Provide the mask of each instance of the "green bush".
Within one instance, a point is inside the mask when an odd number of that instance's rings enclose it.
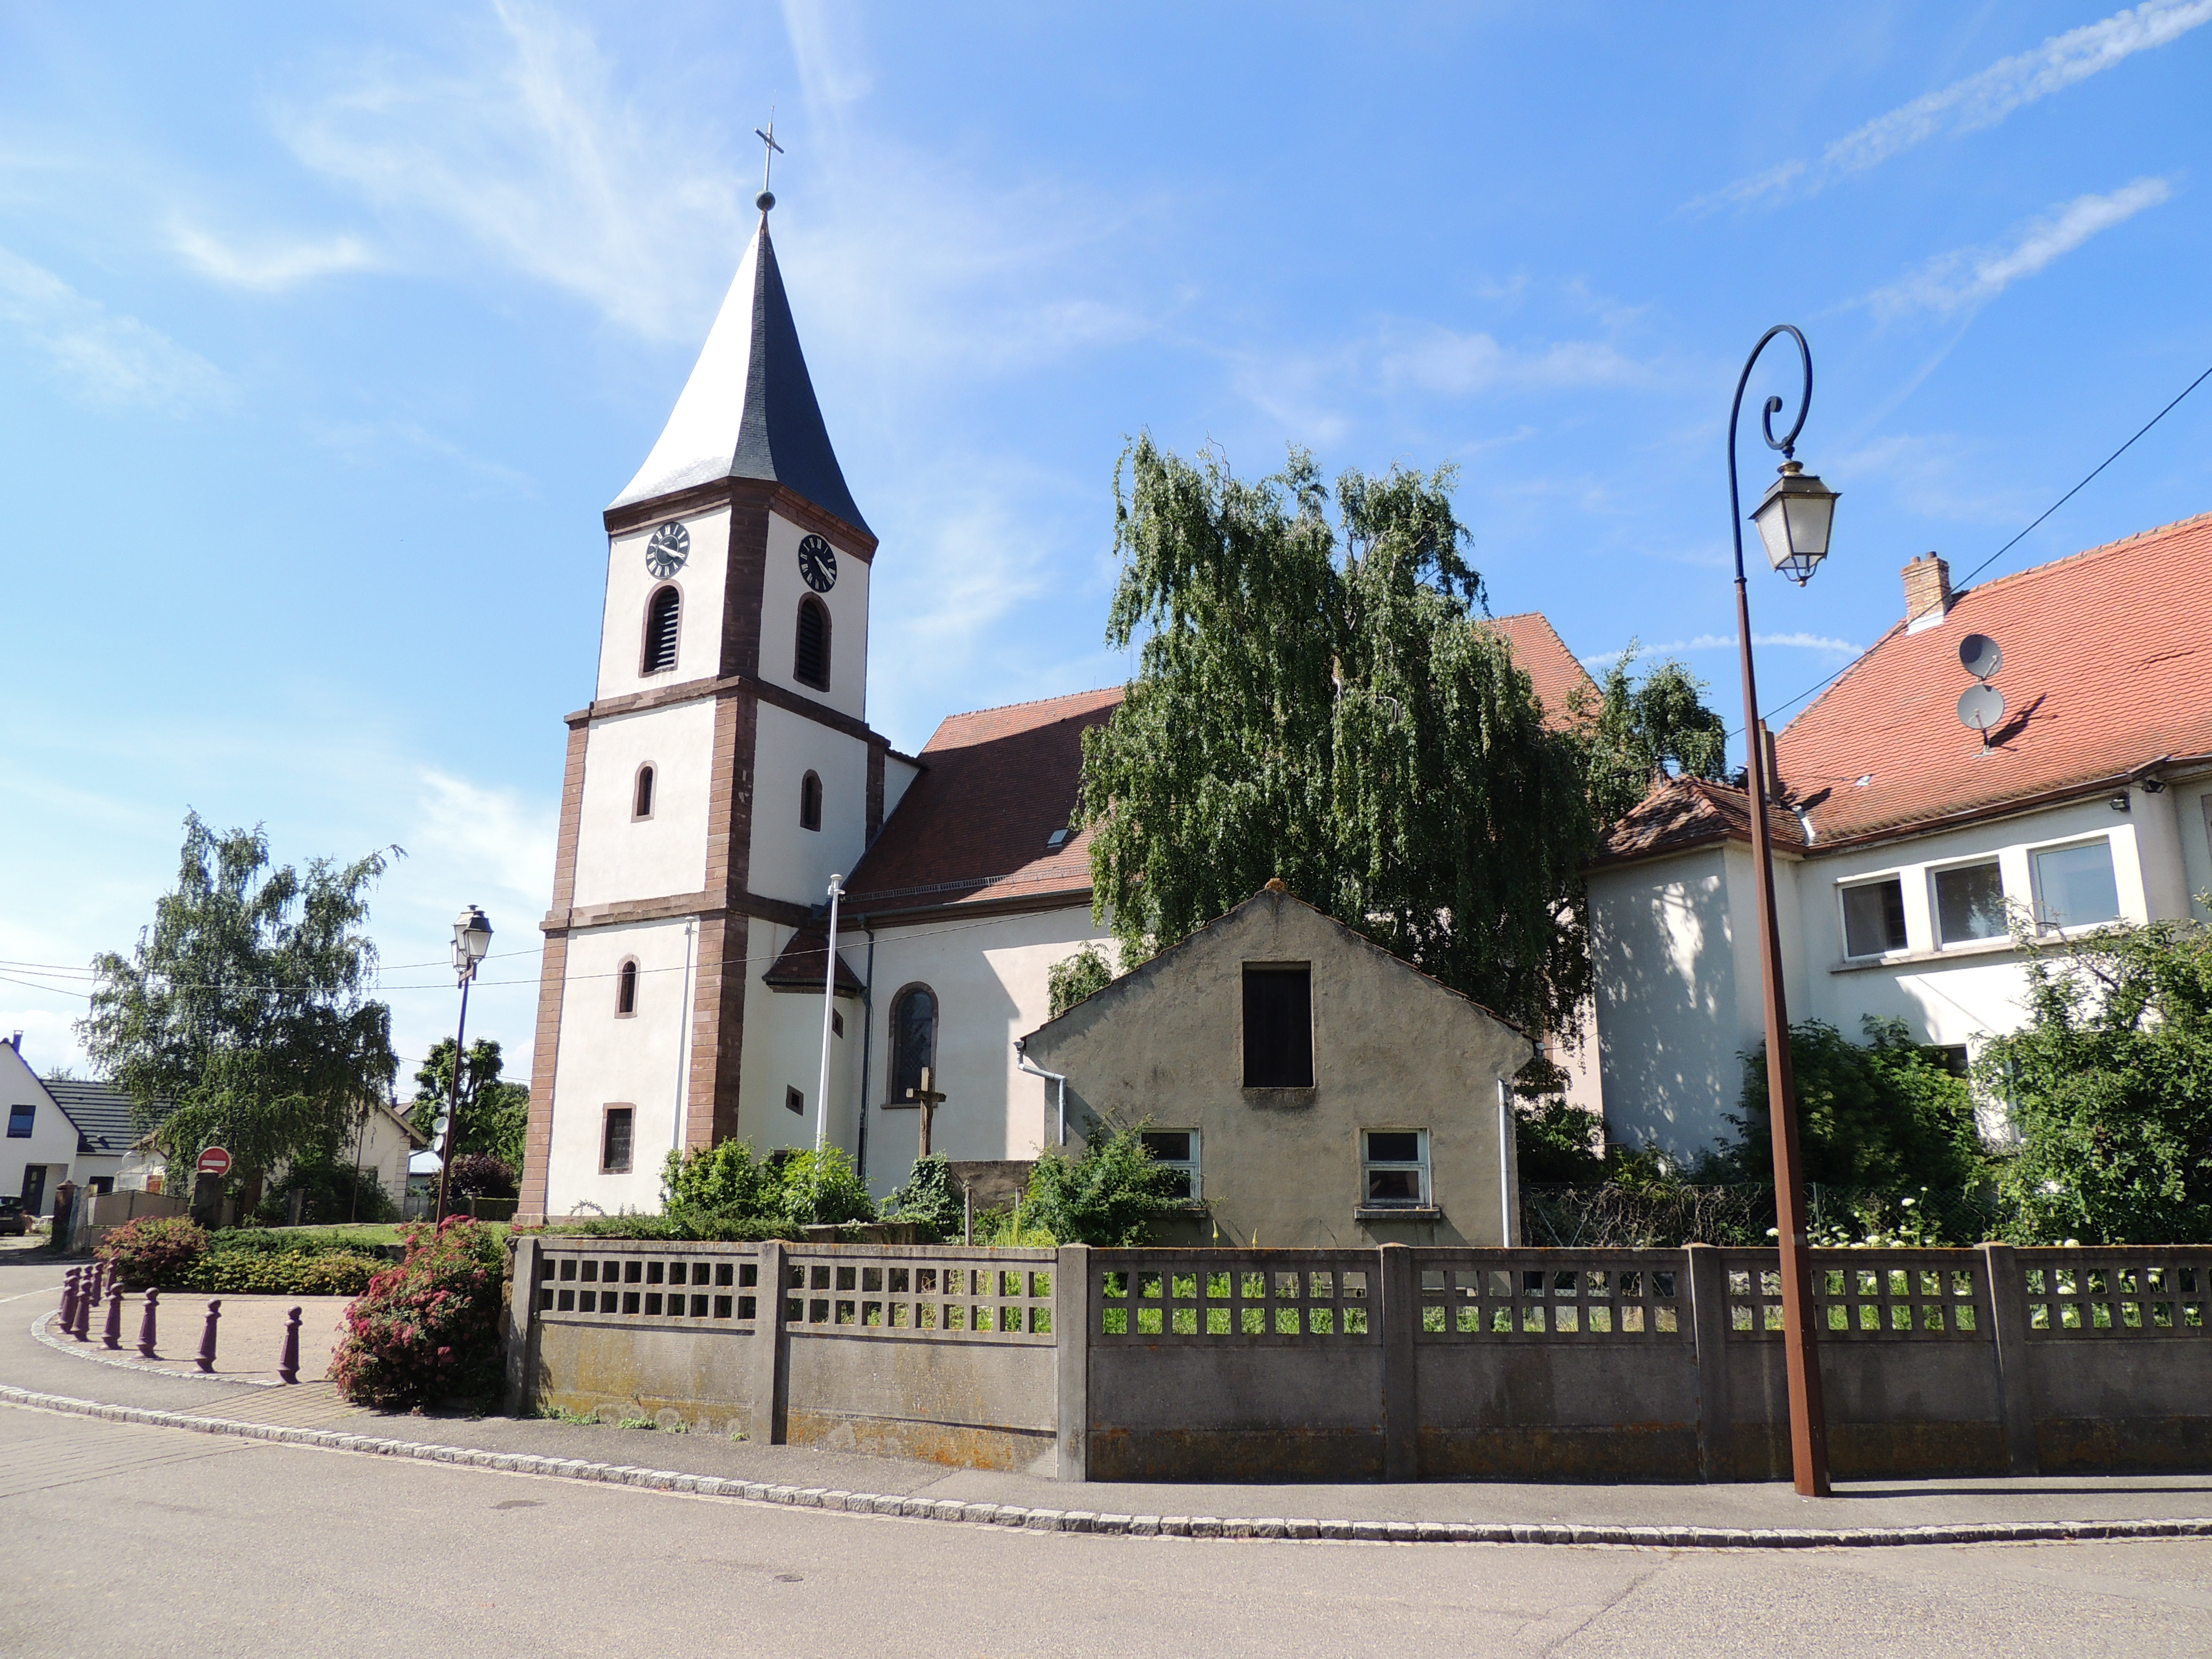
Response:
[[[730,1140],[709,1148],[669,1153],[664,1171],[663,1196],[666,1218],[684,1228],[748,1226],[768,1229],[752,1237],[785,1237],[805,1226],[874,1220],[876,1206],[849,1158],[840,1148],[779,1150],[757,1161],[747,1141]],[[662,1236],[697,1237],[720,1236],[691,1231]]]
[[[1790,1041],[1797,1095],[1802,1178],[1808,1182],[1903,1194],[1969,1188],[1984,1177],[1985,1168],[1969,1085],[1912,1040],[1903,1021],[1868,1017],[1862,1022],[1869,1043],[1855,1045],[1825,1021],[1792,1024]],[[1739,1134],[1725,1155],[1741,1180],[1772,1180],[1765,1054],[1763,1045],[1742,1056],[1746,1067],[1741,1113],[1730,1115]]]
[[[502,1385],[501,1340],[507,1257],[498,1230],[459,1217],[410,1234],[405,1261],[377,1273],[346,1313],[346,1333],[333,1358],[332,1373],[342,1396],[352,1403],[389,1410],[417,1408],[453,1399],[483,1407],[495,1403]]]
[[[399,1212],[374,1168],[356,1169],[349,1158],[302,1159],[288,1169],[282,1181],[270,1185],[252,1212],[252,1218],[264,1227],[284,1226],[290,1219],[292,1194],[301,1194],[301,1221],[307,1224],[377,1223],[398,1219]]]
[[[360,1236],[344,1231],[240,1227],[216,1231],[210,1237],[209,1250],[213,1253],[228,1255],[352,1255],[366,1254]]]
[[[933,1153],[915,1162],[906,1182],[887,1196],[884,1208],[884,1218],[918,1226],[922,1229],[927,1242],[942,1243],[959,1237],[966,1218],[962,1198],[953,1189],[949,1159],[942,1153]]]
[[[337,1253],[229,1251],[211,1250],[193,1263],[179,1285],[168,1288],[232,1295],[359,1296],[386,1264],[372,1257]]]
[[[1048,972],[1048,1018],[1055,1018],[1111,983],[1115,976],[1113,969],[1094,944],[1085,944],[1076,954],[1050,966]]]
[[[1070,1158],[1053,1147],[1045,1149],[1034,1167],[1024,1200],[1007,1221],[1018,1235],[1041,1231],[1056,1243],[1131,1248],[1146,1242],[1154,1218],[1182,1207],[1186,1200],[1178,1190],[1182,1175],[1158,1165],[1141,1139],[1141,1127],[1123,1129],[1087,1144],[1080,1158]]]
[[[210,1247],[210,1234],[188,1218],[140,1217],[107,1233],[96,1249],[97,1257],[114,1262],[123,1282],[128,1288],[176,1288]]]
[[[1516,1139],[1520,1178],[1523,1183],[1593,1183],[1605,1179],[1605,1163],[1597,1148],[1602,1144],[1603,1125],[1596,1114],[1572,1106],[1563,1097],[1555,1097],[1521,1104],[1516,1113]]]

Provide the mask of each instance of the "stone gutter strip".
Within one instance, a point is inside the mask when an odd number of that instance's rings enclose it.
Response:
[[[100,1403],[0,1384],[0,1402],[106,1420],[545,1477],[622,1486],[744,1502],[1036,1531],[1135,1537],[1328,1540],[1395,1543],[1571,1545],[1686,1549],[1747,1549],[1891,1547],[2212,1536],[2212,1518],[1967,1523],[1893,1528],[1744,1529],[1713,1528],[1170,1516],[1055,1510],[790,1486],[521,1453],[506,1453]]]

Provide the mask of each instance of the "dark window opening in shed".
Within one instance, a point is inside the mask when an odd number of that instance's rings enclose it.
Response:
[[[1243,971],[1244,1085],[1249,1088],[1312,1087],[1314,1080],[1310,965],[1248,966]]]

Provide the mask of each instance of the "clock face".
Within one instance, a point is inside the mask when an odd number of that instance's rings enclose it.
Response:
[[[810,534],[800,544],[798,552],[799,566],[804,580],[816,592],[828,592],[836,581],[836,562],[834,550],[821,536]]]
[[[665,580],[682,568],[688,560],[690,540],[688,532],[680,523],[671,521],[657,528],[649,540],[645,556],[647,569],[655,579]]]

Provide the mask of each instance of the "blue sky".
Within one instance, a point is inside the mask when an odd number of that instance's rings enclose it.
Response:
[[[0,18],[0,404],[7,590],[0,680],[0,1018],[38,1067],[76,1062],[70,969],[131,940],[172,879],[183,812],[267,827],[280,860],[404,848],[374,907],[402,1053],[418,1056],[451,1020],[450,916],[480,902],[499,932],[471,1024],[526,1067],[567,712],[589,699],[605,550],[599,516],[658,434],[750,232],[763,118],[777,112],[776,240],[820,398],[855,495],[879,534],[871,720],[909,750],[947,713],[1115,682],[1127,665],[1103,648],[1115,457],[1136,429],[1262,473],[1301,442],[1325,467],[1458,465],[1460,507],[1498,612],[1540,609],[1592,660],[1636,639],[1683,657],[1735,712],[1723,429],[1741,356],[1770,322],[1807,330],[1819,380],[1799,454],[1841,492],[1834,556],[1808,590],[1754,580],[1763,696],[1776,704],[1835,670],[1902,614],[1899,567],[1936,548],[1963,574],[2033,518],[2212,362],[2212,0],[2111,10],[2090,3],[1829,8],[1806,21],[1761,7],[1422,6],[742,7],[12,5]],[[2212,507],[2212,388],[2208,387],[1990,573],[2009,570]],[[1743,453],[1750,489],[1768,474],[1755,437]],[[1790,378],[1774,353],[1750,401]]]

